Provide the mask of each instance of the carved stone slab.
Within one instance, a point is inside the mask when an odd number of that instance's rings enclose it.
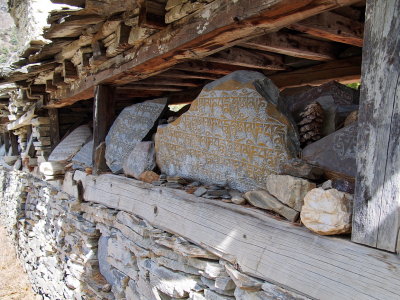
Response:
[[[291,139],[294,135],[292,125],[273,103],[277,103],[280,91],[263,75],[257,72],[237,71],[205,86],[188,111],[175,121],[166,126],[160,126],[157,131],[156,138],[156,153],[157,163],[162,172],[172,176],[179,176],[212,184],[228,185],[232,188],[242,191],[265,188],[266,179],[269,174],[277,174],[279,163],[293,156],[289,149],[295,149]],[[270,96],[267,100],[260,95],[259,90],[266,96]]]
[[[93,140],[89,141],[91,142],[86,143],[72,159],[74,169],[75,168],[79,168],[92,167],[93,165],[92,159],[93,153]]]
[[[122,171],[124,161],[138,143],[142,141],[153,127],[158,118],[165,108],[168,100],[164,98],[159,99],[148,101],[127,107],[121,112],[110,129],[106,139],[106,153],[105,155],[107,163],[112,172],[117,173]]]
[[[356,122],[333,133],[316,142],[309,145],[302,152],[303,159],[309,162],[317,165],[324,169],[328,173],[328,177],[337,178],[343,178],[353,180],[356,174],[356,155],[357,133],[358,123]]]
[[[81,148],[88,140],[92,136],[92,131],[88,125],[82,125],[77,128],[68,135],[64,140],[60,142],[52,152],[49,157],[48,161],[68,161],[72,159],[72,158]]]

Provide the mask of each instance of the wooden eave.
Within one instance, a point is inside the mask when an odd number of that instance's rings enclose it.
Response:
[[[35,62],[35,66],[22,74],[14,73],[2,81],[25,81],[25,89],[40,83],[37,79],[44,71],[53,71],[53,78],[45,82],[51,100],[47,107],[54,108],[70,105],[77,101],[93,98],[95,86],[101,84],[116,86],[117,101],[135,102],[155,97],[166,96],[180,92],[191,93],[210,81],[236,70],[254,70],[262,72],[274,80],[280,88],[322,83],[331,80],[341,80],[347,82],[359,81],[361,73],[360,47],[362,43],[362,21],[359,7],[348,6],[361,2],[356,0],[313,0],[291,1],[287,0],[251,1],[240,0],[235,3],[228,0],[216,0],[202,9],[171,24],[145,39],[139,45],[130,45],[122,24],[126,13],[107,17],[86,6],[80,11],[73,11],[71,16],[53,14],[51,27],[47,31],[55,34],[54,41],[28,57],[28,61]],[[113,54],[107,53],[103,43],[117,39],[119,44]],[[77,55],[81,55],[82,63],[80,73],[74,69],[73,62]],[[342,53],[352,48],[357,49],[348,57],[341,57]],[[57,32],[69,30],[73,33],[61,36]],[[65,65],[70,66],[66,75]]]

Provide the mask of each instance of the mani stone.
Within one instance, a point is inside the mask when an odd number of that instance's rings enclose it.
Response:
[[[77,128],[71,132],[68,136],[57,145],[50,155],[48,159],[50,161],[68,161],[72,159],[72,158],[90,138],[92,134],[90,127],[87,125],[82,125]]]
[[[306,196],[304,200],[304,205],[301,212],[301,221],[307,228],[316,233],[323,235],[331,235],[347,233],[351,233],[352,202],[352,195],[333,189],[325,190],[322,188],[317,188],[310,191]]]
[[[152,100],[126,107],[119,115],[110,129],[106,137],[106,152],[105,156],[107,164],[113,173],[120,173],[123,168],[123,164],[125,160],[138,143],[142,141],[149,133],[154,126],[159,117],[166,107],[167,101],[166,97],[160,99]]]
[[[93,138],[90,142],[86,143],[72,159],[72,161],[74,169],[84,169],[87,167],[92,167],[93,165],[92,159],[93,155]]]
[[[304,179],[291,176],[287,175],[270,175],[267,179],[267,188],[269,193],[275,197],[280,201],[290,207],[300,212],[303,205],[303,201],[306,194],[312,189],[316,188],[316,184],[308,181]]]
[[[129,155],[125,160],[123,166],[124,174],[139,179],[139,176],[145,171],[151,171],[155,168],[156,164],[155,159],[155,154],[154,143],[150,141],[145,141],[147,142],[142,142],[138,143]]]
[[[289,220],[293,222],[297,220],[299,215],[299,212],[287,206],[282,203],[268,192],[263,190],[258,190],[256,191],[249,191],[244,194],[244,198],[253,205],[260,208],[273,211],[279,214]]]
[[[326,176],[331,179],[345,179],[349,181],[353,181],[356,174],[356,161],[357,139],[357,133],[358,123],[356,122],[333,133],[314,143],[309,145],[303,149],[302,156],[303,159],[324,169]]]
[[[296,156],[298,141],[294,126],[284,114],[278,110],[279,90],[268,78],[258,72],[244,71],[236,71],[205,86],[188,111],[175,121],[167,125],[159,126],[155,139],[157,164],[163,173],[173,176],[181,176],[185,178],[210,184],[220,185],[243,191],[265,188],[265,183],[267,176],[278,172],[280,162]]]

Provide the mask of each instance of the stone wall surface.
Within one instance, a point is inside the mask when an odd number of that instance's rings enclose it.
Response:
[[[301,296],[259,279],[248,276],[223,259],[181,237],[152,226],[149,222],[129,213],[112,209],[102,205],[86,202],[80,198],[81,190],[78,183],[72,180],[72,174],[67,173],[63,185],[57,187],[36,178],[26,173],[1,167],[0,172],[0,180],[2,187],[0,194],[0,220],[13,237],[20,258],[33,284],[35,291],[46,299],[118,299],[149,300],[188,299],[199,300],[260,299],[306,299]]]

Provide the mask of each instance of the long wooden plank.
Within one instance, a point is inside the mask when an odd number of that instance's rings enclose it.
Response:
[[[249,68],[253,68],[271,70],[284,70],[286,69],[283,63],[283,59],[281,55],[262,53],[263,52],[250,51],[235,47],[234,47],[221,51],[215,54],[204,58],[203,60],[206,61],[231,65],[241,66]]]
[[[320,61],[326,61],[335,59],[334,51],[334,47],[332,43],[308,38],[284,32],[276,32],[267,34],[248,41],[239,45],[247,48],[268,51],[301,58]]]
[[[305,229],[270,217],[260,210],[224,203],[220,201],[198,198],[183,191],[153,186],[131,179],[114,175],[102,175],[98,177],[88,176],[83,180],[84,200],[98,203],[135,214],[145,219],[155,226],[182,236],[238,265],[246,273],[267,280],[317,299],[396,299],[400,297],[400,257],[352,243],[346,240],[318,236]]]
[[[326,12],[311,17],[307,19],[289,26],[290,28],[319,37],[325,38],[330,40],[348,44],[360,47],[363,45],[363,32],[364,28],[362,23],[331,12]]]
[[[360,103],[357,159],[358,165],[356,184],[352,240],[357,242],[387,250],[400,252],[399,234],[400,230],[400,81],[400,21],[398,17],[400,13],[400,0],[392,0],[388,1],[367,1],[365,44],[363,51],[362,80]]]
[[[352,57],[348,58],[324,63],[318,65],[299,69],[293,71],[276,73],[268,76],[280,89],[307,85],[319,85],[334,80],[341,82],[359,82],[361,77],[361,57]]]
[[[101,83],[111,83],[119,80],[119,84],[125,84],[135,79],[140,80],[164,71],[173,66],[188,59],[197,59],[205,57],[256,36],[271,32],[327,10],[356,3],[358,0],[300,0],[296,1],[286,0],[239,0],[235,1],[227,0],[215,0],[200,10],[176,22],[145,40],[142,46],[132,52],[128,51],[116,57],[115,61],[121,62],[120,65],[100,71],[96,74],[89,76],[66,89],[62,89],[52,94],[52,99],[63,99],[63,105],[72,104],[77,98],[87,99],[89,90],[95,85]],[[125,76],[130,73],[135,76]]]

